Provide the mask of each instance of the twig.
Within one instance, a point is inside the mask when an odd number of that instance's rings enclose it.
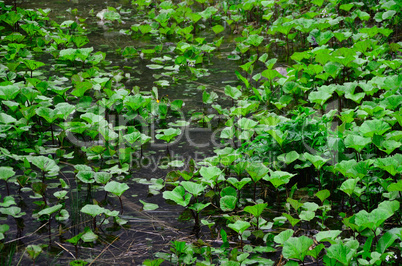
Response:
[[[39,230],[48,224],[50,222],[46,222],[46,223],[39,227],[38,229],[31,233],[27,235],[20,237],[16,239],[14,239],[4,243],[4,244],[8,244],[19,240],[23,239],[32,235],[39,231]]]
[[[66,248],[56,241],[53,242],[55,243],[60,247],[67,252],[75,259],[77,258],[67,249]]]
[[[91,266],[106,250],[118,239],[119,239],[122,234],[121,232],[108,246],[104,248],[100,254],[88,265]]]

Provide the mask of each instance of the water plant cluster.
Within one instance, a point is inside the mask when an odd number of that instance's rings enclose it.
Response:
[[[149,193],[178,206],[183,211],[180,219],[191,219],[194,237],[185,241],[177,239],[170,242],[170,249],[150,254],[144,265],[174,264],[179,265],[296,265],[314,262],[325,265],[364,265],[401,264],[401,211],[402,79],[401,67],[402,41],[401,33],[402,3],[390,0],[352,2],[339,0],[287,1],[212,1],[204,0],[170,1],[132,0],[130,8],[108,7],[91,15],[105,25],[116,28],[130,13],[137,21],[119,32],[136,40],[149,40],[153,46],[128,45],[115,50],[116,54],[125,60],[141,60],[153,75],[152,89],[148,91],[124,85],[130,76],[126,68],[110,68],[106,53],[90,47],[84,14],[69,10],[77,18],[59,23],[49,18],[50,9],[29,10],[5,5],[1,0],[0,119],[0,177],[2,181],[0,241],[2,263],[15,263],[16,243],[10,240],[11,227],[24,239],[24,220],[34,219],[40,222],[39,230],[47,227],[49,239],[25,246],[24,251],[34,262],[42,253],[50,252],[56,234],[61,246],[69,244],[75,247],[75,254],[67,250],[72,265],[94,261],[78,252],[84,247],[97,247],[105,237],[105,231],[119,231],[130,226],[124,216],[125,192],[138,183],[149,185]],[[171,143],[195,126],[212,127],[219,142],[213,155],[201,161],[171,159]],[[168,163],[159,167],[169,169],[165,178],[133,179],[139,165],[132,164],[156,143],[162,143]],[[198,112],[184,113],[183,99],[170,100],[161,94],[185,79],[197,85],[202,105]],[[235,82],[222,81],[222,87],[208,86],[208,77],[214,74],[214,58],[224,55],[228,65],[239,66],[233,74]],[[144,211],[157,209],[159,205],[140,199]],[[31,206],[23,206],[23,198],[33,199]]]

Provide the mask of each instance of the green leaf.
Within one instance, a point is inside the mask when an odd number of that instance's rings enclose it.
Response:
[[[7,180],[15,175],[15,172],[12,167],[6,166],[1,166],[0,169],[0,179],[7,181]]]
[[[38,216],[46,215],[50,215],[60,210],[63,206],[62,204],[57,204],[57,205],[50,207],[48,207],[44,209],[37,213]]]
[[[240,189],[251,181],[253,181],[249,178],[242,178],[241,180],[237,180],[239,179],[233,177],[229,177],[227,180],[228,184],[229,183],[237,189],[240,190]]]
[[[174,129],[175,128],[171,128],[167,129],[159,130],[160,134],[156,134],[155,138],[156,137],[158,139],[164,140],[168,143],[172,141],[175,137],[181,134],[182,132],[180,128]]]
[[[212,27],[212,31],[213,30],[215,34],[219,34],[220,32],[224,31],[224,27],[220,25],[216,25]]]
[[[249,213],[253,215],[253,216],[257,218],[260,217],[263,211],[267,206],[269,204],[265,203],[260,203],[262,204],[257,204],[253,206],[246,206],[244,209],[244,211]]]
[[[87,228],[87,229],[83,235],[81,236],[81,240],[82,240],[87,243],[89,242],[93,242],[97,240],[98,239],[98,235],[95,234],[91,229]]]
[[[17,120],[13,117],[4,113],[0,113],[0,123],[4,124],[8,124],[17,122]]]
[[[305,154],[304,152],[304,157],[314,165],[316,169],[320,170],[323,165],[328,161],[329,161],[329,159],[325,159],[320,156],[316,155],[312,155],[312,154],[306,152]]]
[[[389,247],[393,244],[396,239],[398,239],[401,234],[401,228],[393,228],[382,235],[382,237],[380,238],[376,247],[376,251],[380,253],[380,254],[384,254],[384,253],[387,249]]]
[[[83,213],[87,214],[93,217],[95,217],[101,214],[105,213],[105,208],[101,207],[98,205],[87,204],[83,207],[82,207],[80,211]]]
[[[292,216],[286,213],[282,213],[283,216],[287,218],[287,219],[291,224],[293,228],[298,222],[299,224],[300,220],[292,217]]]
[[[152,260],[148,259],[143,262],[143,265],[148,266],[159,266],[163,261],[164,263],[164,259],[160,258],[158,259]]]
[[[7,215],[9,215],[15,218],[19,218],[26,214],[25,212],[21,212],[21,208],[14,206],[12,207],[4,208],[0,208],[0,213]]]
[[[287,202],[295,209],[296,213],[300,207],[301,208],[303,205],[304,204],[296,200],[289,198],[287,198]]]
[[[362,137],[358,135],[354,135],[350,134],[345,138],[344,143],[347,148],[352,148],[356,150],[356,151],[360,153],[364,147],[368,144],[372,142],[371,138],[368,138]]]
[[[330,230],[328,231],[324,231],[318,232],[315,236],[316,240],[319,242],[330,242],[331,244],[335,244],[336,242],[336,238],[343,232],[339,230]]]
[[[146,201],[139,200],[143,205],[143,210],[147,211],[151,211],[156,209],[160,207],[156,204],[150,203],[144,202]]]
[[[299,158],[299,154],[295,151],[291,151],[291,152],[279,155],[278,158],[278,160],[285,162],[288,166],[290,164]]]
[[[54,176],[52,175],[57,175],[60,170],[60,168],[56,163],[54,160],[44,156],[34,156],[36,157],[31,157],[31,163],[38,167],[41,170],[49,175]]]
[[[232,211],[235,209],[237,201],[237,197],[235,196],[227,195],[220,198],[220,206],[221,210],[225,212],[228,211]]]
[[[336,77],[339,73],[342,68],[342,65],[336,62],[334,62],[330,61],[324,65],[324,68],[325,72],[329,74],[335,79]]]
[[[394,191],[402,191],[402,180],[400,180],[396,183],[392,183],[387,187],[387,191],[391,192]]]
[[[317,91],[315,92],[311,92],[308,97],[308,98],[310,102],[319,104],[321,106],[333,95],[325,91]]]
[[[119,197],[127,190],[129,189],[129,186],[125,183],[121,183],[114,181],[112,181],[105,185],[104,190],[108,192],[110,192],[115,195]]]
[[[342,243],[338,243],[340,244],[334,244],[327,248],[327,256],[338,261],[344,265],[350,265],[350,262],[356,251],[357,250],[352,249],[346,245]]]
[[[236,100],[237,99],[241,97],[242,96],[242,92],[237,88],[229,85],[227,85],[224,90],[225,94],[230,97]]]
[[[215,166],[212,166],[208,167],[201,167],[200,172],[201,176],[208,181],[212,181],[215,183],[217,182],[217,178],[218,180],[223,174],[223,170],[222,170]]]
[[[96,182],[104,185],[107,184],[110,179],[111,179],[112,176],[113,175],[107,172],[96,172],[94,176],[94,178]]]
[[[32,260],[35,260],[42,252],[42,248],[38,245],[34,245],[30,244],[32,245],[28,245],[25,249],[27,252],[29,256]]]
[[[83,97],[86,91],[91,89],[93,86],[94,85],[90,82],[88,81],[84,81],[82,82],[77,82],[74,89],[71,93],[73,95],[79,98]]]
[[[76,176],[81,182],[88,184],[94,183],[95,182],[94,175],[95,177],[95,173],[92,171],[79,171]]]
[[[200,184],[194,182],[188,181],[183,181],[179,184],[185,188],[185,190],[192,194],[193,196],[197,197],[204,191],[206,187]]]
[[[315,216],[315,212],[313,211],[301,211],[300,215],[299,213],[299,218],[304,221],[311,221]]]
[[[180,186],[179,186],[170,191],[164,191],[163,194],[163,198],[171,200],[180,205],[184,207],[186,207],[189,203],[192,196],[191,194],[186,194],[184,187]]]
[[[290,179],[296,174],[292,174],[284,171],[270,171],[270,174],[263,177],[265,179],[263,180],[269,181],[277,188],[282,185],[285,184],[289,183]]]
[[[188,208],[195,211],[198,213],[211,204],[212,203],[205,203],[207,204],[199,203],[195,203],[193,204]]]
[[[279,244],[283,245],[294,233],[294,230],[290,229],[286,229],[288,230],[283,231],[274,237],[274,241]]]
[[[311,239],[305,236],[300,236],[302,237],[290,237],[284,244],[282,252],[283,256],[288,259],[299,259],[300,261],[304,261],[304,258],[307,254],[311,245],[315,242]]]
[[[20,90],[20,88],[14,84],[12,84],[13,85],[0,86],[0,99],[5,100],[12,100],[19,94]]]
[[[263,163],[259,162],[252,162],[248,164],[246,168],[247,173],[250,175],[254,183],[256,183],[267,174],[269,170]]]
[[[232,229],[238,233],[239,235],[243,234],[244,231],[252,225],[250,223],[245,221],[238,220],[234,223],[228,224],[228,227]]]
[[[251,34],[253,35],[249,35],[247,39],[245,41],[247,44],[252,45],[256,47],[260,45],[263,42],[264,38],[263,36],[260,36],[256,34]]]
[[[375,133],[377,135],[382,135],[386,132],[391,129],[391,127],[387,122],[380,120],[366,120],[368,121],[364,121],[362,125],[360,126],[359,130],[363,135],[365,137],[373,137]]]
[[[355,190],[357,183],[360,180],[356,178],[357,179],[349,179],[344,181],[341,186],[340,189],[341,190],[350,196],[352,196],[352,195]]]
[[[322,201],[320,202],[324,202],[324,200],[330,196],[330,191],[326,189],[324,190],[319,191],[314,195],[317,197]]]

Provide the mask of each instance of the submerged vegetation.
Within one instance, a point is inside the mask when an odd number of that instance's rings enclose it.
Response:
[[[68,264],[73,265],[123,263],[150,265],[296,265],[314,262],[318,265],[402,265],[402,227],[401,222],[402,178],[402,5],[400,1],[387,0],[354,2],[339,0],[288,1],[234,0],[221,1],[205,0],[168,1],[132,0],[120,6],[105,6],[87,13],[69,8],[65,13],[70,19],[61,21],[48,9],[28,9],[13,0],[9,5],[0,0],[0,212],[0,265],[36,264]],[[95,27],[130,40],[125,46],[112,49],[90,40]],[[167,245],[157,250],[151,238],[144,237],[138,242],[130,232],[160,236],[159,241]],[[169,213],[173,223],[158,220],[153,215],[160,209]],[[189,150],[202,151],[204,159],[189,156]],[[121,256],[107,251],[116,247]],[[178,235],[178,228],[191,236]],[[178,86],[187,87],[181,92],[175,92]],[[144,175],[144,168],[156,167]]]

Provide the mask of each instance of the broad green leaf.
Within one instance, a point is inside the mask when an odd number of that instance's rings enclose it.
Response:
[[[129,186],[125,183],[121,183],[114,181],[112,181],[105,185],[104,190],[113,194],[119,197],[121,197],[121,196],[125,191],[129,189]]]
[[[76,176],[80,181],[87,184],[93,183],[95,182],[94,175],[95,177],[95,172],[91,171],[79,171]]]
[[[50,207],[48,207],[44,209],[37,213],[38,216],[46,215],[50,215],[60,210],[63,206],[62,204],[57,204],[57,205]]]
[[[292,227],[294,227],[298,222],[299,224],[300,220],[295,218],[290,215],[286,213],[282,213],[282,216],[286,217],[289,222],[291,223]]]
[[[368,138],[362,137],[358,135],[354,135],[350,134],[345,138],[344,143],[347,148],[352,148],[356,150],[356,151],[360,153],[364,147],[368,144],[372,142],[371,138]]]
[[[250,175],[254,183],[256,183],[267,174],[269,170],[263,163],[259,162],[252,162],[248,164],[246,168],[247,173]]]
[[[359,179],[348,179],[343,182],[340,188],[340,190],[341,190],[350,196],[352,196],[352,195],[355,190],[358,180]]]
[[[392,183],[387,187],[387,191],[391,192],[394,191],[402,191],[402,180],[400,180],[396,183]]]
[[[373,137],[375,133],[377,135],[382,135],[386,132],[391,129],[391,127],[387,122],[380,120],[366,120],[368,121],[364,121],[362,125],[359,127],[359,131],[363,134],[364,137]]]
[[[319,191],[314,195],[317,197],[322,201],[320,202],[324,202],[324,200],[330,196],[330,191],[326,189],[324,190]]]
[[[293,237],[294,231],[291,229],[286,229],[288,230],[283,231],[274,237],[274,241],[279,244],[283,245],[292,235]]]
[[[12,100],[19,94],[20,90],[20,88],[14,84],[10,85],[0,86],[0,99],[5,100]]]
[[[105,208],[98,206],[100,205],[87,204],[83,207],[82,207],[80,211],[83,213],[87,214],[93,217],[95,217],[99,215],[104,213],[105,212]]]
[[[295,209],[296,213],[300,207],[301,208],[303,205],[304,204],[296,200],[289,198],[287,198],[287,202]]]
[[[237,88],[229,85],[227,85],[224,90],[225,94],[230,97],[236,100],[237,99],[241,97],[242,95],[241,91]]]
[[[396,239],[398,239],[401,234],[401,228],[393,228],[382,235],[382,236],[379,240],[376,247],[376,251],[380,253],[380,254],[384,254],[384,253],[387,249],[389,247],[393,244]]]
[[[299,158],[299,154],[295,151],[291,151],[291,152],[286,153],[278,156],[278,160],[280,160],[284,162],[288,165],[290,164]]]
[[[319,242],[330,242],[331,244],[335,244],[336,242],[336,238],[343,232],[339,230],[330,230],[328,231],[324,231],[318,232],[315,236],[316,240]]]
[[[292,174],[284,171],[270,171],[269,175],[266,175],[262,178],[265,178],[263,179],[270,182],[275,186],[273,187],[277,188],[282,185],[285,184],[289,183],[290,179],[296,174]]]
[[[106,185],[111,178],[112,176],[113,175],[107,172],[96,172],[94,176],[94,178],[96,182],[101,184]]]
[[[201,184],[195,183],[196,182],[187,181],[183,181],[179,184],[185,188],[185,190],[192,194],[193,196],[197,197],[204,191],[206,187]]]
[[[88,243],[89,242],[93,242],[97,240],[98,239],[98,235],[95,234],[92,230],[88,228],[85,232],[81,237],[81,240]]]
[[[157,209],[159,206],[156,204],[150,203],[144,202],[146,201],[139,200],[143,205],[143,210],[147,211],[151,211]]]
[[[15,175],[15,172],[12,167],[6,166],[1,166],[0,169],[0,179],[7,181],[7,180]]]
[[[304,157],[314,165],[316,169],[320,170],[321,168],[329,159],[325,159],[320,156],[316,155],[312,155],[312,154],[306,152],[305,154],[304,152]]]
[[[304,221],[311,221],[315,216],[315,212],[311,211],[301,211],[299,215],[299,218]]]
[[[352,249],[346,245],[342,243],[338,243],[340,244],[332,244],[329,248],[325,249],[327,250],[327,256],[338,261],[344,265],[350,265],[350,262],[352,258],[356,252],[356,250]]]
[[[247,184],[251,181],[253,181],[249,178],[243,178],[239,181],[237,178],[229,177],[227,180],[227,182],[234,186],[235,188],[239,190],[242,189],[243,186]]]
[[[13,207],[1,208],[0,209],[0,213],[7,215],[9,215],[15,218],[19,218],[26,214],[25,212],[21,212],[21,208],[20,207],[12,206]]]
[[[239,235],[243,234],[244,231],[252,225],[250,223],[245,221],[238,220],[234,223],[228,224],[228,227],[232,229],[238,233]]]
[[[219,34],[220,32],[224,31],[224,27],[220,25],[216,25],[212,27],[212,31],[213,30],[215,34]]]
[[[163,198],[171,200],[180,205],[184,207],[186,207],[189,203],[192,196],[191,194],[186,194],[184,187],[180,186],[179,186],[170,191],[164,191],[163,194]]]
[[[175,137],[181,134],[182,132],[180,128],[174,129],[175,128],[171,128],[167,129],[159,130],[160,134],[156,134],[155,138],[156,137],[158,139],[164,140],[168,143],[172,141]]]
[[[342,65],[336,62],[329,62],[325,64],[324,67],[325,72],[329,74],[335,79],[336,77],[339,73],[342,68]]]
[[[269,204],[265,203],[261,203],[253,206],[246,206],[244,209],[244,211],[249,213],[253,215],[253,216],[257,218],[260,217],[263,211],[267,206]]]
[[[237,197],[231,195],[227,195],[220,198],[220,206],[221,210],[225,212],[228,211],[232,211],[235,209],[237,201]]]
[[[54,176],[52,175],[57,175],[60,170],[60,168],[56,163],[54,160],[44,156],[36,156],[30,158],[31,163],[38,167],[41,170],[49,175]]]
[[[300,236],[302,237],[291,237],[284,243],[282,253],[285,258],[290,259],[299,259],[300,261],[304,261],[304,259],[308,252],[310,247],[314,244],[313,240],[305,236]]]

